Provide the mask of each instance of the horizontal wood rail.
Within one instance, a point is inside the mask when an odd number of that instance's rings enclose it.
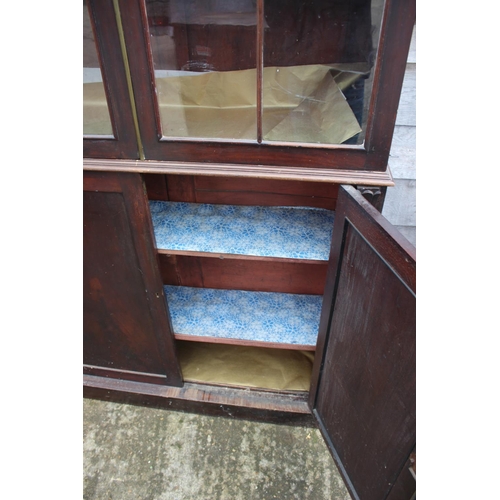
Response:
[[[296,180],[315,182],[326,182],[355,185],[359,184],[379,186],[395,186],[394,182],[389,169],[385,171],[344,170],[310,167],[269,166],[261,165],[196,163],[192,162],[169,162],[149,160],[130,160],[96,159],[87,158],[83,160],[83,170],[148,173],[169,174],[187,174],[205,176],[216,176]]]

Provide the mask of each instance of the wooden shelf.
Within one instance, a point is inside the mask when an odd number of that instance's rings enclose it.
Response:
[[[291,294],[264,292],[253,292],[238,290],[226,290],[172,286],[165,286],[164,291],[170,312],[174,336],[178,339],[206,342],[270,347],[288,349],[314,350],[316,345],[323,296],[317,295]]]
[[[277,207],[224,205],[155,201],[149,201],[157,247],[159,251],[180,251],[201,252],[222,255],[232,254],[237,255],[328,261],[334,219],[334,212],[330,210],[304,207]]]

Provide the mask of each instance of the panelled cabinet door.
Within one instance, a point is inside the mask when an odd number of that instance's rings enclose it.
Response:
[[[404,239],[354,188],[342,186],[339,192],[334,232],[320,328],[317,355],[313,372],[313,384],[310,396],[310,406],[354,499],[369,500],[410,498],[415,488],[415,482],[408,468],[410,454],[414,450],[416,437],[415,354],[416,268],[415,248]]]
[[[85,172],[84,177],[84,263],[83,276],[84,286],[83,319],[84,339],[83,343],[84,373],[142,382],[182,386],[182,380],[176,357],[173,337],[168,318],[167,308],[154,250],[152,229],[148,214],[147,202],[140,174],[129,173]]]

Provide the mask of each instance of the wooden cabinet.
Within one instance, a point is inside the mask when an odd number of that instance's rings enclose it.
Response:
[[[174,0],[153,2],[141,0],[89,0],[84,11],[96,51],[88,60],[84,104],[88,119],[84,147],[84,385],[85,395],[179,409],[289,423],[317,422],[354,498],[410,498],[414,484],[406,464],[415,445],[415,251],[380,214],[385,188],[392,183],[387,161],[414,15],[414,3],[407,0],[389,0],[385,2],[312,0],[288,2],[290,13],[280,1],[184,2],[183,18]],[[307,124],[343,131],[337,111],[343,107],[360,128],[351,138],[337,142],[338,135],[319,135]],[[268,93],[301,77],[301,102],[285,102],[274,94],[279,111],[272,111]],[[186,95],[215,89],[209,105],[202,96],[191,102]],[[364,75],[346,81],[346,65]],[[342,104],[331,116],[323,112],[333,101]],[[243,86],[248,106],[239,106]],[[227,110],[228,98],[237,109]]]

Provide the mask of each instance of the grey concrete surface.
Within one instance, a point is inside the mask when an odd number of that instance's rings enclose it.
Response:
[[[84,399],[84,430],[83,434],[84,466],[83,499],[88,500],[185,500],[189,499],[210,500],[293,500],[350,500],[349,495],[321,436],[317,429],[227,419]]]

